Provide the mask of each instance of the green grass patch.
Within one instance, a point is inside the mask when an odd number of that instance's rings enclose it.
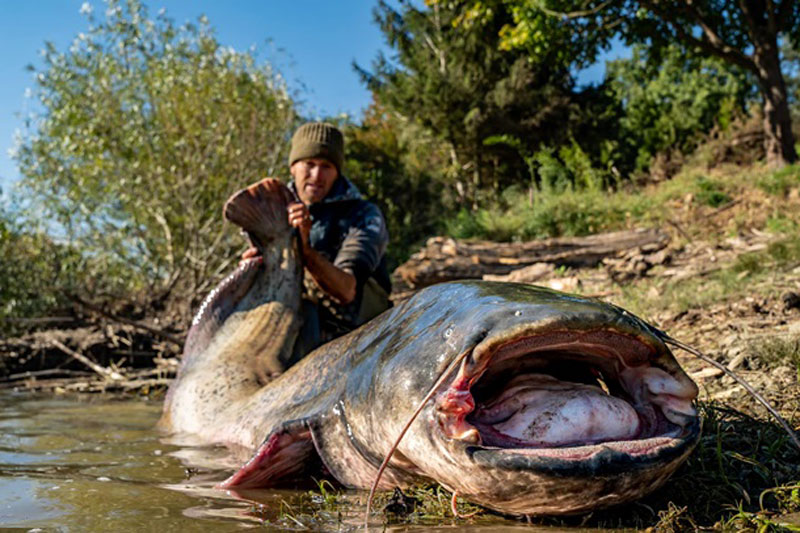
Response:
[[[757,180],[757,186],[769,194],[776,196],[786,196],[792,188],[800,187],[800,164],[793,164],[780,169]]]
[[[794,368],[798,373],[798,377],[800,380],[800,336],[791,335],[793,336],[772,336],[760,339],[758,341],[750,343],[749,350],[756,358],[769,368],[771,368],[782,365],[788,365]]]
[[[695,197],[698,203],[716,208],[728,203],[732,200],[731,196],[726,192],[723,185],[716,181],[701,176],[696,179],[695,187],[697,192]]]
[[[792,237],[771,243],[767,248],[767,252],[772,259],[780,266],[793,265],[800,261],[800,236],[792,236]]]
[[[647,195],[632,195],[622,191],[611,192],[592,189],[578,190],[568,189],[557,194],[544,191],[535,191],[531,197],[528,193],[513,189],[505,192],[502,200],[488,207],[474,211],[463,210],[453,219],[446,223],[447,234],[459,239],[476,238],[498,241],[524,240],[560,236],[577,236],[618,229],[626,226],[631,219],[647,220],[654,217],[658,212],[656,201]]]
[[[694,203],[715,208],[723,206],[733,201],[734,191],[756,179],[751,171],[727,176],[723,179],[708,177],[697,169],[690,167],[666,182],[644,189],[603,189],[596,187],[577,188],[573,186],[536,188],[532,192],[518,187],[510,187],[497,199],[476,210],[463,210],[444,223],[447,235],[462,239],[474,238],[498,241],[526,240],[559,236],[578,236],[630,227],[656,226],[665,224],[670,215],[670,203],[682,200],[691,193]]]
[[[675,313],[695,308],[702,308],[747,294],[752,295],[753,291],[747,287],[749,283],[743,283],[740,273],[728,268],[700,276],[669,282],[664,282],[647,279],[619,286],[622,296],[618,304],[646,319],[668,309]],[[651,290],[657,287],[657,296],[651,296]]]
[[[762,253],[746,253],[737,257],[731,268],[732,272],[737,274],[745,274],[750,275],[759,273],[763,271],[765,267],[766,254]],[[724,273],[717,277],[725,277]]]
[[[796,233],[800,232],[800,224],[797,220],[782,213],[775,213],[767,218],[765,228],[768,232],[774,233],[787,234]]]

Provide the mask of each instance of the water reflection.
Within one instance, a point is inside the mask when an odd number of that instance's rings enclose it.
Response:
[[[207,518],[200,520],[185,515],[184,510],[197,505],[197,497],[165,488],[162,484],[186,482],[186,472],[180,461],[169,454],[176,449],[161,442],[153,427],[160,413],[160,403],[137,399],[118,399],[103,397],[32,397],[25,395],[3,394],[0,398],[0,497],[0,527],[76,531],[152,531],[176,528],[185,531],[240,529],[239,524],[232,521]],[[211,505],[232,504],[225,494],[218,491],[214,496],[202,498]]]
[[[238,531],[245,529],[352,531],[362,529],[364,492],[343,492],[333,502],[304,490],[252,490],[238,494],[215,489],[214,485],[231,472],[207,467],[187,468],[187,464],[218,464],[223,457],[219,450],[184,449],[165,443],[154,429],[161,407],[160,402],[128,397],[123,399],[97,396],[43,397],[4,393],[0,397],[0,529],[60,531]],[[538,529],[510,520],[490,516],[477,523],[465,523],[447,519],[443,523],[382,525],[382,517],[376,516],[373,530],[400,531],[428,531],[439,528],[451,531],[534,531]]]

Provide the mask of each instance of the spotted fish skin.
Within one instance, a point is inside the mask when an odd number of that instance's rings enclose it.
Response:
[[[166,431],[192,435],[197,442],[251,445],[252,436],[240,435],[233,421],[238,417],[244,404],[266,384],[282,373],[289,364],[294,342],[300,327],[300,295],[302,279],[302,264],[298,246],[287,220],[286,209],[293,196],[279,180],[267,178],[233,195],[225,204],[224,217],[243,228],[260,252],[258,257],[245,261],[216,287],[204,301],[194,319],[185,346],[178,374],[168,392],[159,426]]]
[[[428,287],[353,332],[320,347],[286,370],[298,328],[302,271],[297,245],[286,222],[285,206],[292,199],[277,180],[265,180],[233,196],[226,206],[226,217],[244,228],[261,251],[262,258],[244,263],[212,293],[193,322],[179,372],[166,398],[161,427],[170,433],[191,436],[183,442],[227,445],[250,458],[220,486],[227,488],[276,486],[299,477],[318,478],[325,472],[353,488],[370,488],[380,464],[419,405],[447,369],[448,374],[400,442],[378,487],[387,489],[419,482],[438,482],[469,501],[509,514],[576,514],[630,501],[659,488],[689,455],[700,437],[700,421],[692,404],[698,391],[664,344],[662,332],[618,307],[596,300],[525,285],[474,281],[454,282]],[[524,416],[496,422],[486,413],[501,408],[519,383],[530,390],[520,411],[527,414],[544,405],[567,405],[567,395],[581,395],[590,409],[585,419],[622,412],[628,417],[608,425],[620,430],[566,434],[553,446],[516,439],[536,430],[535,426],[505,429],[528,420]],[[603,375],[614,400],[603,398],[591,384],[593,374]],[[562,394],[547,404],[537,404],[537,397]],[[579,442],[586,435],[600,435],[601,442]],[[641,420],[627,430],[631,412]],[[630,407],[611,409],[623,401]]]

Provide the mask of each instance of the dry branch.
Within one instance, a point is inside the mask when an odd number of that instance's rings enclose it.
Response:
[[[175,336],[167,332],[162,330],[137,321],[117,316],[101,308],[83,300],[74,295],[68,295],[71,300],[90,311],[97,313],[111,320],[143,330],[173,343],[180,347],[183,347],[183,341]]]
[[[116,380],[122,379],[122,375],[117,372],[99,365],[87,357],[71,349],[62,343],[54,339],[51,342],[55,347],[79,361],[101,376],[107,379]]]

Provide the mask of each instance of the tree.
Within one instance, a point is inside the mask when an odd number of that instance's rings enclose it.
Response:
[[[293,102],[281,79],[267,64],[258,65],[252,53],[240,53],[219,45],[206,19],[177,28],[162,12],[153,20],[137,0],[124,3],[110,0],[102,23],[89,14],[89,30],[79,35],[66,53],[48,43],[44,51],[44,68],[36,74],[40,113],[29,120],[31,125],[16,155],[23,177],[22,186],[35,201],[38,215],[49,220],[50,229],[79,251],[102,278],[104,268],[122,264],[132,275],[117,291],[133,290],[136,281],[149,287],[149,293],[162,296],[179,288],[186,301],[206,291],[236,257],[235,248],[244,244],[222,220],[219,207],[231,191],[274,172],[285,164],[287,141],[296,121]]]
[[[493,0],[482,4],[492,7],[484,12],[464,10],[469,2],[463,0],[451,2],[431,2],[429,8],[420,8],[405,2],[399,10],[381,1],[376,9],[376,19],[396,54],[391,60],[380,55],[371,72],[361,69],[365,81],[374,92],[378,102],[388,110],[424,127],[452,147],[450,166],[451,186],[457,191],[462,203],[475,206],[484,193],[495,194],[512,183],[529,181],[528,168],[516,149],[504,143],[487,143],[488,139],[506,135],[518,139],[530,153],[542,143],[564,138],[573,82],[569,70],[572,59],[583,47],[551,23],[553,43],[543,49],[536,60],[517,49],[505,50],[500,48],[500,30],[514,19],[501,0]]]
[[[345,174],[354,181],[364,194],[379,205],[386,218],[391,240],[388,249],[390,269],[406,260],[422,240],[435,233],[441,221],[453,207],[444,193],[448,153],[447,146],[422,127],[395,113],[389,112],[374,102],[367,110],[360,124],[345,126],[347,158]]]
[[[677,151],[685,154],[694,150],[700,140],[716,125],[724,129],[745,106],[753,86],[739,69],[734,70],[719,58],[688,55],[678,46],[666,46],[657,57],[652,57],[644,45],[634,45],[631,57],[608,62],[605,83],[606,89],[622,108],[618,123],[619,152],[632,154],[629,158],[636,161],[635,170],[646,170],[656,154]]]
[[[506,46],[529,48],[536,46],[542,39],[541,32],[533,31],[544,13],[560,21],[578,35],[585,36],[589,46],[608,46],[613,35],[621,35],[628,44],[646,43],[657,49],[679,42],[689,50],[698,54],[717,57],[753,75],[763,99],[767,159],[771,166],[794,162],[796,158],[786,86],[781,68],[780,43],[787,38],[796,42],[800,28],[800,3],[790,0],[740,0],[733,2],[718,0],[508,0],[508,4],[515,14],[515,21],[503,30]],[[471,6],[480,9],[484,2],[473,0]]]

